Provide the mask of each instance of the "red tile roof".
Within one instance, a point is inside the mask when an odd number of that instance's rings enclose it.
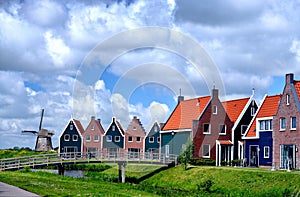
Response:
[[[233,143],[229,140],[223,140],[219,141],[221,145],[233,145]]]
[[[120,122],[118,121],[116,121],[117,126],[119,127],[120,131],[124,136],[125,133],[123,127],[122,127]]]
[[[73,119],[73,121],[76,126],[81,134],[83,135],[84,131],[84,129],[80,121],[75,119]]]
[[[193,120],[197,120],[204,109],[207,105],[211,98],[210,96],[204,96],[206,97],[201,97],[193,99],[185,100],[182,101],[178,104],[166,123],[162,130],[164,131],[167,130],[189,129],[193,128],[192,127],[192,122]]]
[[[300,99],[300,81],[294,81],[294,85],[296,92],[298,96],[299,101]]]
[[[241,113],[245,107],[245,106],[249,100],[249,98],[242,98],[244,99],[239,99],[233,100],[222,102],[223,105],[231,121],[236,122]]]
[[[256,120],[257,118],[270,117],[276,114],[278,107],[279,101],[281,97],[281,95],[277,95],[273,96],[267,96],[261,105],[261,106],[254,120],[250,126],[250,128],[246,134],[246,137],[256,137]]]

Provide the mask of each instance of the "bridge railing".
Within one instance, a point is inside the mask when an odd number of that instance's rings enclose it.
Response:
[[[177,155],[171,155],[173,154],[165,155],[165,154],[145,152],[146,153],[130,152],[83,152],[85,153],[79,152],[66,152],[68,153],[55,154],[57,153],[51,154],[45,154],[30,156],[20,157],[14,158],[0,159],[0,170],[21,169],[27,167],[33,168],[41,166],[50,165],[56,165],[66,163],[73,163],[82,162],[86,163],[93,162],[114,162],[123,161],[137,163],[155,163],[168,164],[174,162],[176,165],[177,159]]]

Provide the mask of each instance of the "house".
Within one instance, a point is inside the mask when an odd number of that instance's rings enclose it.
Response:
[[[295,168],[300,168],[300,151],[298,151],[299,146],[300,142],[300,129],[299,125],[300,119],[300,100],[299,102],[300,94],[300,81],[294,80],[294,74],[286,74],[286,78],[285,85],[282,95],[279,101],[278,109],[276,113],[273,117],[273,166],[277,168],[289,168],[287,167]]]
[[[160,139],[161,142],[160,147],[160,153],[166,154],[167,157],[170,154],[174,154],[179,155],[182,148],[184,148],[188,140],[193,138],[192,134],[193,124],[193,120],[197,120],[204,110],[209,102],[211,98],[210,96],[206,96],[187,100],[184,100],[183,96],[179,96],[177,105],[172,113],[161,130],[160,133],[161,138]]]
[[[144,152],[157,153],[159,153],[160,139],[160,125],[156,122],[154,122],[150,130],[146,135],[144,141]]]
[[[93,117],[92,115],[90,122],[87,127],[83,135],[84,140],[85,148],[84,152],[90,153],[94,153],[101,152],[102,150],[102,139],[105,132],[101,124],[101,123],[100,119],[96,120],[94,115]]]
[[[125,148],[128,152],[137,153],[143,152],[144,144],[144,139],[146,134],[142,124],[140,120],[135,116],[134,116],[127,129],[125,133]]]
[[[79,120],[73,119],[74,118],[70,119],[68,123],[64,129],[59,137],[59,152],[62,153],[68,153],[83,152],[84,148],[83,137],[84,130]]]
[[[273,151],[273,140],[272,136],[273,130],[273,117],[276,113],[278,108],[278,104],[281,97],[280,95],[269,96],[265,95],[257,112],[246,131],[245,135],[243,136],[244,142],[244,146],[246,162],[246,165],[253,166],[272,166],[272,161],[273,157],[272,153]]]
[[[114,116],[112,119],[112,121],[108,128],[104,134],[102,140],[102,148],[104,152],[111,154],[116,154],[124,152],[125,146],[125,133],[119,121],[118,122]]]

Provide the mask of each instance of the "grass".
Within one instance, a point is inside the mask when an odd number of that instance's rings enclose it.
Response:
[[[164,170],[137,184],[128,183],[124,184],[104,181],[100,176],[117,177],[118,171],[117,165],[110,164],[110,167],[104,167],[95,166],[89,169],[105,169],[102,172],[90,171],[93,175],[88,178],[77,178],[63,177],[58,175],[40,172],[36,173],[32,172],[27,172],[26,170],[13,172],[0,172],[0,181],[15,185],[43,196],[257,196],[296,196],[300,194],[300,171],[294,171],[290,172],[282,171],[271,171],[267,169],[251,168],[215,167],[191,167],[186,171],[180,166]],[[129,164],[126,168],[126,174],[139,180],[140,178],[157,171],[160,167],[156,165],[137,165]]]
[[[10,158],[19,157],[35,155],[42,154],[49,154],[54,152],[37,152],[33,151],[28,148],[24,148],[18,149],[20,148],[16,148],[14,149],[10,149],[0,150],[0,159]]]

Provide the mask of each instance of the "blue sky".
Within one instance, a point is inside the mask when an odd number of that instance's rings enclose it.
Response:
[[[256,0],[251,1],[239,0],[210,1],[186,0],[143,0],[121,1],[105,0],[101,1],[14,0],[0,2],[0,149],[17,146],[34,148],[35,136],[20,135],[23,129],[38,129],[41,109],[45,108],[44,128],[54,130],[53,144],[58,147],[58,137],[71,117],[78,118],[86,128],[92,114],[101,119],[104,129],[108,127],[112,116],[117,116],[125,130],[132,116],[137,115],[147,130],[154,120],[165,122],[177,103],[177,98],[180,88],[186,99],[210,94],[214,81],[216,87],[224,90],[225,100],[250,96],[254,87],[257,100],[263,98],[264,94],[280,94],[284,85],[286,73],[295,73],[295,79],[300,79],[300,5],[299,1],[283,0],[266,1]],[[147,27],[160,27],[169,32],[152,33],[150,37],[142,37],[147,34],[132,34],[130,39],[124,39],[121,32],[133,33],[137,29],[147,29]],[[104,61],[117,54],[110,63]],[[133,50],[123,51],[121,50],[135,46]]]

